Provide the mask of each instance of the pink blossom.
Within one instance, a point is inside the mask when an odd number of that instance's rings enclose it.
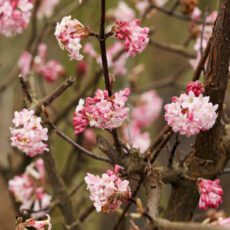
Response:
[[[125,202],[131,197],[131,191],[129,185],[129,181],[121,179],[118,174],[120,167],[114,167],[116,168],[112,171],[113,170],[107,170],[107,172],[103,173],[101,177],[93,175],[94,174],[87,173],[87,176],[85,177],[85,181],[87,185],[87,189],[89,190],[90,194],[90,198],[93,202],[97,212],[101,212],[108,213],[117,209]]]
[[[52,229],[51,220],[50,216],[48,215],[46,215],[46,219],[38,220],[37,220],[34,218],[27,219],[23,224],[20,224],[24,226],[23,227],[31,227],[37,230],[50,230]],[[24,228],[26,229],[28,228]]]
[[[114,31],[118,39],[124,41],[125,43],[125,48],[129,55],[133,57],[137,54],[143,52],[143,51],[146,47],[149,41],[149,37],[148,32],[149,34],[149,28],[145,27],[144,28],[140,27],[140,20],[136,19],[135,19],[131,21],[116,21],[116,26],[114,27]]]
[[[153,122],[159,117],[162,107],[162,100],[156,91],[152,90],[142,94],[137,100],[136,105],[133,110],[132,109],[131,116],[132,120],[136,120],[135,121],[140,128],[145,127],[149,125]]]
[[[53,15],[54,10],[57,5],[59,4],[60,0],[42,0],[40,5],[38,11],[37,15],[38,19],[43,19],[44,17],[49,18]]]
[[[210,180],[202,178],[199,178],[198,181],[198,187],[200,195],[199,206],[199,208],[203,209],[207,209],[208,207],[213,208],[218,208],[222,201],[223,190],[220,184],[220,180]]]
[[[51,199],[51,195],[47,194],[44,188],[45,182],[45,171],[43,159],[39,159],[27,166],[26,170],[21,176],[16,176],[8,182],[9,190],[15,197],[16,201],[20,203],[20,209],[23,213],[23,211],[31,211],[33,217],[39,217],[43,216],[46,212],[50,205]]]
[[[213,105],[209,100],[210,98],[201,94],[198,96],[195,95],[193,91],[189,91],[188,94],[183,93],[178,97],[173,97],[171,103],[165,105],[165,118],[169,126],[171,126],[174,132],[178,132],[182,135],[186,135],[188,137],[192,135],[196,135],[202,131],[206,131],[213,127],[214,124],[218,115],[216,112],[218,105]]]
[[[60,47],[64,50],[64,49],[68,51],[71,60],[76,60],[80,61],[84,58],[83,57],[80,53],[80,48],[81,50],[82,46],[80,43],[82,38],[86,37],[90,34],[89,33],[88,29],[81,24],[77,19],[71,19],[71,16],[67,16],[63,18],[61,22],[57,24],[55,31],[55,35],[58,41]]]
[[[64,75],[65,71],[63,67],[59,62],[55,60],[50,59],[52,60],[47,61],[47,45],[43,43],[40,43],[38,47],[38,51],[37,55],[33,59],[31,54],[29,52],[25,51],[23,53],[20,58],[18,62],[18,65],[21,71],[22,76],[26,79],[29,73],[29,72],[33,70],[36,73],[41,76],[46,80],[49,82],[52,82],[57,80],[63,75]],[[32,60],[34,61],[31,65]]]
[[[106,90],[102,90],[98,89],[96,92],[94,97],[88,97],[85,101],[81,99],[75,111],[73,119],[73,123],[75,132],[75,134],[78,134],[85,130],[87,126],[95,127],[103,129],[108,129],[110,130],[119,127],[127,118],[129,110],[125,105],[127,98],[130,93],[130,89],[125,89],[121,91],[114,93],[110,98]]]
[[[204,88],[203,84],[199,81],[194,81],[196,82],[191,82],[187,84],[186,91],[186,92],[188,95],[191,90],[197,97],[204,92]]]
[[[48,130],[47,128],[43,128],[41,124],[41,118],[36,116],[34,111],[32,110],[23,109],[23,110],[19,112],[15,112],[14,115],[13,124],[14,122],[14,128],[10,128],[11,132],[11,146],[16,147],[27,155],[31,157],[33,157],[39,154],[41,154],[45,151],[49,151],[47,144],[43,142],[48,140]]]
[[[11,37],[17,34],[21,33],[28,27],[30,19],[32,13],[33,5],[32,0],[0,0],[0,33],[8,37]]]

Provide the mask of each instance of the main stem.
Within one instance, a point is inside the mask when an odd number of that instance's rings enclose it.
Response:
[[[109,73],[107,57],[106,46],[105,25],[105,20],[106,4],[106,0],[101,0],[101,14],[100,33],[100,38],[99,43],[100,41],[101,57],[102,63],[103,73],[106,89],[108,92],[108,94],[111,98],[112,94],[112,91],[109,77]],[[119,152],[121,149],[121,148],[118,136],[116,129],[114,129],[113,128],[112,133],[116,148],[117,148]]]

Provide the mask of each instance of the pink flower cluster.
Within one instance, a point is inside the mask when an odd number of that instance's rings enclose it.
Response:
[[[127,73],[127,69],[126,66],[128,58],[128,54],[126,53],[121,54],[117,59],[117,55],[123,50],[123,45],[121,42],[117,42],[108,47],[107,52],[107,59],[109,68],[112,68],[114,74],[119,76],[123,76]],[[101,57],[94,49],[90,43],[86,43],[84,47],[84,52],[88,54],[92,57],[96,58],[98,64],[101,65]]]
[[[203,88],[200,88],[201,84],[199,82],[189,83],[187,90],[187,94],[183,93],[178,97],[172,97],[172,101],[170,104],[166,104],[164,108],[165,108],[165,119],[170,127],[171,126],[174,132],[178,132],[182,135],[186,135],[188,137],[192,135],[196,135],[202,131],[206,131],[213,127],[214,124],[218,115],[216,112],[218,105],[214,105],[208,100],[211,99],[207,96],[203,96],[202,94],[197,94],[203,92]]]
[[[98,89],[96,92],[94,97],[88,97],[85,101],[81,99],[75,111],[73,119],[73,123],[75,134],[78,134],[85,130],[88,125],[94,127],[104,129],[108,129],[110,130],[119,127],[127,118],[129,110],[125,105],[127,98],[130,93],[130,89],[126,88],[127,89],[114,93],[110,98],[107,91]]]
[[[108,213],[117,209],[125,202],[131,197],[131,191],[129,185],[129,181],[125,180],[123,180],[119,177],[118,173],[120,169],[120,166],[116,165],[114,170],[109,170],[108,169],[106,173],[103,173],[101,177],[88,173],[86,177],[85,176],[85,181],[87,185],[87,188],[90,192],[90,198],[94,203],[97,212],[101,212]]]
[[[21,212],[32,212],[31,216],[36,217],[40,217],[45,215],[49,208],[51,201],[51,195],[47,194],[44,187],[45,183],[45,171],[43,159],[39,159],[27,166],[26,171],[22,175],[16,176],[8,182],[9,191],[13,194],[17,202],[21,203],[20,208]]]
[[[27,155],[31,157],[33,157],[39,154],[41,154],[45,151],[48,151],[48,147],[46,143],[42,142],[48,140],[48,130],[47,128],[43,128],[41,124],[41,118],[36,116],[34,111],[32,110],[23,109],[22,111],[14,113],[14,117],[13,122],[15,127],[14,128],[10,128],[11,132],[11,146],[16,147]]]
[[[71,60],[76,60],[81,61],[84,57],[80,54],[80,50],[82,47],[81,43],[80,45],[81,40],[89,35],[89,33],[88,29],[81,24],[77,19],[71,19],[71,16],[65,16],[60,23],[57,23],[55,31],[55,35],[58,41],[60,47],[64,50],[64,49],[68,51]]]
[[[143,153],[147,150],[151,143],[151,139],[149,133],[147,132],[143,132],[143,128],[147,127],[159,117],[162,107],[162,100],[159,96],[156,91],[152,90],[142,94],[141,96],[137,98],[135,107],[132,109],[131,114],[131,121],[128,126],[129,127],[124,127],[123,132],[125,140],[133,147],[139,149],[141,154]]]
[[[149,41],[149,28],[145,27],[144,28],[140,27],[140,20],[136,19],[135,19],[131,21],[122,21],[116,20],[116,25],[113,29],[117,38],[125,42],[125,48],[129,55],[129,56],[133,57],[137,54],[143,52],[143,51],[146,47]]]
[[[48,18],[52,16],[54,11],[55,7],[59,4],[60,0],[42,0],[38,10],[37,15],[38,19],[43,19],[44,17]]]
[[[65,72],[65,71],[61,64],[57,61],[52,59],[46,62],[47,56],[47,45],[43,43],[38,46],[38,52],[34,59],[33,58],[32,54],[26,51],[24,51],[20,58],[18,62],[19,67],[21,71],[22,76],[25,78],[27,77],[31,70],[31,69],[36,73],[41,76],[46,80],[49,82],[53,82],[59,79]],[[33,63],[30,62],[34,61],[33,62]]]
[[[0,0],[0,34],[2,34],[8,37],[11,37],[17,34],[22,33],[22,31],[28,27],[30,19],[32,13],[33,5],[32,0]]]
[[[222,201],[223,190],[220,184],[220,180],[217,179],[215,180],[214,181],[202,178],[199,178],[198,181],[198,187],[200,195],[199,204],[199,208],[203,209],[212,208],[218,208]]]
[[[19,227],[15,229],[18,230],[24,230],[28,228],[26,227],[32,228],[38,230],[50,230],[52,229],[51,220],[50,216],[48,215],[46,215],[46,219],[38,220],[37,220],[34,218],[27,219],[24,223],[20,223],[17,227]]]

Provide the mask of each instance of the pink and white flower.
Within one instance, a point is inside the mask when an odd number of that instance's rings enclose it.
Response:
[[[21,212],[31,212],[33,217],[39,217],[44,216],[47,212],[50,206],[51,200],[51,196],[46,192],[44,187],[45,185],[45,171],[43,159],[39,159],[27,166],[26,171],[22,175],[16,176],[8,182],[9,191],[13,194],[17,202],[21,203],[20,208]]]
[[[203,178],[199,178],[198,181],[198,187],[200,195],[199,204],[199,208],[203,209],[212,208],[218,208],[220,204],[221,204],[223,200],[222,201],[223,190],[220,184],[220,180],[217,179],[212,181],[212,180],[205,179]]]
[[[118,174],[120,169],[120,166],[116,165],[113,171],[111,170],[107,170],[107,172],[102,174],[100,178],[97,174],[96,176],[92,174],[88,173],[86,177],[85,176],[85,181],[87,185],[87,189],[89,190],[90,194],[90,198],[93,202],[97,212],[101,212],[108,213],[117,209],[125,202],[131,197],[131,190],[129,186],[129,181],[121,179]]]
[[[30,20],[32,12],[33,6],[33,1],[31,0],[0,0],[0,34],[2,34],[8,37],[11,37],[17,34],[21,33],[28,27]]]
[[[135,19],[131,21],[122,21],[116,20],[116,25],[113,29],[117,38],[125,42],[125,48],[129,55],[129,56],[133,57],[137,54],[143,52],[147,45],[149,41],[149,28],[145,27],[144,28],[140,27],[141,22],[137,19]]]
[[[110,130],[119,127],[127,118],[129,110],[125,105],[127,98],[131,91],[127,88],[123,90],[118,92],[117,92],[110,97],[109,96],[107,91],[98,89],[96,92],[94,97],[88,97],[85,101],[81,99],[75,111],[73,119],[73,123],[75,134],[78,134],[85,130],[87,126]]]
[[[16,147],[27,155],[31,157],[41,154],[45,151],[49,151],[47,144],[43,142],[48,140],[48,130],[47,128],[43,128],[41,122],[41,118],[36,116],[34,111],[32,110],[23,109],[23,110],[19,112],[15,112],[14,115],[13,124],[14,122],[14,128],[10,128],[11,132],[11,146]]]
[[[58,41],[59,45],[63,51],[65,48],[69,54],[71,60],[76,60],[80,61],[84,58],[83,57],[80,53],[80,49],[82,48],[81,41],[81,40],[89,35],[89,30],[76,19],[71,19],[71,16],[67,16],[62,19],[60,23],[57,23],[55,31],[55,35]]]
[[[192,135],[196,135],[202,131],[206,131],[213,127],[214,124],[218,115],[216,112],[218,105],[214,105],[209,101],[210,97],[201,95],[202,89],[198,87],[199,89],[192,87],[191,88],[189,84],[188,89],[188,94],[183,93],[178,97],[173,97],[171,103],[165,105],[165,119],[170,127],[171,126],[174,132],[178,132],[182,135],[186,135],[188,137]],[[197,97],[194,93],[199,94]],[[195,86],[198,83],[194,83]]]

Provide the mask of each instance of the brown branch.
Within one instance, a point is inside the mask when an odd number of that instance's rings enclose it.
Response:
[[[50,152],[46,152],[41,156],[43,157],[46,169],[52,188],[61,210],[66,222],[66,224],[72,224],[74,220],[74,212],[70,198],[66,187],[64,182],[60,176],[57,170],[55,162]]]
[[[110,159],[98,156],[96,154],[89,151],[74,141],[69,137],[66,135],[53,124],[54,123],[48,122],[50,126],[55,132],[58,136],[59,136],[64,140],[73,146],[78,149],[87,156],[88,156],[96,160],[105,162],[110,164],[114,164],[113,163]]]
[[[152,3],[150,6],[150,8],[158,10],[160,12],[165,14],[166,15],[176,18],[180,20],[188,21],[199,24],[203,24],[204,22],[204,20],[203,19],[199,20],[195,20],[189,16],[187,15],[182,14],[163,7],[159,7]]]
[[[48,95],[44,98],[37,102],[35,106],[35,110],[37,110],[41,108],[43,106],[47,106],[49,105],[58,97],[65,91],[73,84],[75,80],[71,77],[70,77],[64,82],[49,95]]]
[[[195,71],[192,79],[194,81],[199,80],[201,73],[204,68],[206,61],[207,60],[211,45],[211,38],[210,38],[206,47],[201,58]]]
[[[100,33],[100,38],[99,40],[100,44],[101,56],[103,72],[104,80],[106,88],[107,92],[108,90],[108,94],[111,98],[112,94],[112,88],[111,88],[109,72],[108,65],[106,47],[106,41],[105,26],[105,22],[106,4],[106,0],[101,0],[101,14]],[[118,136],[117,130],[115,129],[112,130],[112,134],[114,141],[115,145],[120,152],[122,150]]]
[[[226,229],[225,230],[229,229],[229,227],[225,227],[221,226],[220,227],[209,224],[205,224],[186,222],[172,222],[164,219],[158,218],[157,218],[154,223],[155,225],[153,229],[156,230],[222,230]]]

